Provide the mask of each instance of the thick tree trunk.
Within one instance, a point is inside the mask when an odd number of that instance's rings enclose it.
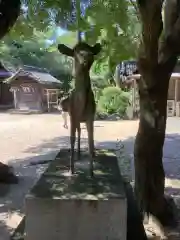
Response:
[[[144,214],[145,211],[148,215],[150,214],[154,215],[164,226],[167,225],[173,224],[173,216],[168,206],[167,200],[164,195],[165,181],[165,177],[162,160],[163,154],[163,148],[165,135],[166,123],[166,114],[167,100],[169,77],[158,73],[155,74],[154,77],[147,73],[148,74],[144,74],[144,81],[140,80],[139,83],[140,105],[140,119],[138,132],[136,137],[134,149],[135,169],[135,190],[137,198],[139,203],[140,209]],[[155,83],[152,87],[148,89],[144,86],[144,82],[148,82]]]
[[[77,41],[80,42],[82,41],[81,33],[82,32],[78,30],[77,33]]]
[[[0,162],[0,183],[13,184],[19,183],[18,182],[18,178],[13,172],[13,168],[7,165]]]
[[[154,215],[164,226],[170,225],[173,226],[177,223],[173,210],[174,210],[173,202],[164,195],[165,181],[165,177],[162,160],[163,154],[163,147],[165,135],[166,123],[166,112],[168,85],[171,74],[177,62],[177,58],[180,54],[179,42],[180,40],[180,6],[179,1],[165,0],[167,1],[157,0],[136,0],[142,25],[142,34],[139,55],[138,67],[142,77],[138,84],[140,92],[140,119],[139,128],[136,139],[134,152],[135,160],[135,189],[140,208],[143,212]],[[162,19],[162,12],[165,5],[164,18],[164,23]]]
[[[15,23],[20,13],[21,1],[22,0],[1,0],[0,3],[0,13],[1,11],[0,18],[0,27],[1,25],[0,32],[0,39],[2,38],[8,33]]]
[[[1,0],[0,3],[0,27],[1,25],[0,32],[0,39],[2,38],[8,33],[15,23],[20,13],[21,0]],[[0,183],[17,183],[18,181],[18,179],[14,174],[12,170],[12,168],[7,165],[0,162]]]

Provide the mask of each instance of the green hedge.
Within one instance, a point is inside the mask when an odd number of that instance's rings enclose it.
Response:
[[[122,91],[120,88],[116,87],[107,87],[103,89],[101,94],[102,94],[99,98],[97,108],[97,113],[99,114],[106,115],[117,114],[121,117],[123,117],[125,114],[127,107],[129,103],[130,93]]]

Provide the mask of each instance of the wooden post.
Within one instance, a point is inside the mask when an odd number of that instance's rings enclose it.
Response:
[[[13,91],[14,105],[14,108],[17,109],[17,97],[16,93],[17,89],[13,89],[12,91]]]
[[[135,78],[135,108],[137,113],[137,104],[138,106],[137,97],[137,83]]]
[[[136,109],[136,79],[134,79],[133,82],[133,113],[135,113]]]
[[[174,108],[174,112],[173,114],[175,117],[176,107],[178,99],[178,79],[175,79],[175,99],[174,104],[175,104]]]
[[[49,96],[49,92],[46,88],[47,95],[46,93],[47,97],[47,101],[48,109],[48,113],[50,110],[50,103],[49,99],[50,101]]]
[[[58,104],[59,98],[58,100],[59,92],[60,91],[56,90],[56,104],[58,109]]]
[[[134,113],[134,80],[132,80],[132,84],[133,82],[132,87],[132,97],[131,95],[132,99],[132,108]]]

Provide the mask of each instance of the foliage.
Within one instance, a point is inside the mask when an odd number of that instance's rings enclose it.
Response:
[[[100,97],[102,94],[103,89],[108,86],[109,86],[109,85],[104,76],[91,76],[91,80],[93,92],[94,92],[95,98],[96,103],[98,103],[98,101]]]
[[[110,1],[112,0],[106,1],[100,0],[98,1],[94,0],[87,10],[85,18],[89,24],[87,28],[86,37],[88,41],[93,43],[98,40],[103,43],[104,47],[104,52],[101,61],[108,60],[110,70],[115,68],[115,67],[121,60],[128,59],[135,56],[137,47],[135,39],[138,32],[137,29],[138,23],[136,19],[133,14],[133,9],[128,1]],[[88,31],[93,24],[92,30]]]
[[[19,33],[22,37],[25,36],[32,36],[34,28],[37,30],[45,30],[49,26],[56,26],[54,25],[60,26],[69,30],[73,29],[74,31],[75,25],[77,29],[81,25],[81,21],[80,14],[77,14],[79,7],[81,11],[78,11],[83,13],[84,7],[89,4],[89,0],[60,0],[62,1],[56,0],[33,0],[29,1],[27,0],[21,0],[21,14],[18,19],[15,26],[12,30],[11,33],[14,38],[18,37]],[[20,0],[13,0],[15,1],[7,0],[13,2],[20,2]],[[10,16],[13,18],[13,15]],[[5,2],[6,0],[2,0]],[[7,7],[8,9],[8,4]]]
[[[140,28],[139,27],[140,25],[136,16],[136,12],[132,6],[133,1],[127,0],[115,1],[109,0],[62,0],[60,1],[56,0],[52,1],[48,0],[31,0],[33,1],[22,0],[21,10],[21,14],[15,24],[10,33],[10,37],[19,41],[19,37],[22,41],[34,37],[34,30],[49,32],[52,36],[55,24],[71,31],[57,39],[57,42],[61,42],[71,46],[77,42],[77,36],[76,31],[80,31],[84,32],[86,41],[91,44],[93,44],[98,41],[102,43],[103,47],[103,50],[97,60],[94,64],[92,69],[93,73],[103,75],[108,75],[112,77],[114,73],[115,67],[119,62],[125,59],[134,58],[136,54],[138,36]],[[57,43],[55,43],[45,50],[51,52],[56,52]]]
[[[103,45],[103,49],[100,55],[96,61],[93,66],[93,73],[99,74],[104,71],[111,74],[114,73],[115,67],[121,60],[127,59],[134,58],[136,54],[137,46],[137,42],[139,39],[140,25],[138,20],[134,9],[132,6],[131,1],[123,0],[120,2],[116,0],[112,1],[112,0],[93,0],[89,1],[81,1],[81,15],[79,18],[78,25],[75,20],[71,22],[67,21],[68,22],[67,29],[72,31],[69,35],[74,35],[75,43],[77,42],[77,37],[76,30],[84,31],[85,39],[89,44],[93,44],[98,41]],[[71,14],[72,8],[69,8],[69,17]],[[86,3],[83,9],[83,2],[89,2],[89,4]],[[58,42],[62,41],[62,37],[61,39],[57,39]],[[60,6],[63,7],[63,1]],[[50,51],[53,49],[51,46]],[[69,44],[67,40],[67,45]],[[68,34],[65,35],[68,37]]]
[[[97,109],[99,113],[107,115],[116,113],[117,114],[121,117],[125,116],[124,115],[129,102],[129,95],[127,92],[123,92],[120,88],[114,87],[106,87],[102,92],[102,94],[99,99]]]
[[[72,64],[70,59],[62,55],[57,52],[57,42],[63,43],[72,47],[77,41],[77,30],[84,31],[86,42],[93,44],[98,41],[102,43],[103,49],[100,55],[93,65],[91,71],[91,75],[96,75],[93,81],[93,86],[97,102],[102,93],[102,89],[112,84],[113,75],[115,66],[122,60],[135,56],[137,45],[137,38],[139,31],[139,23],[131,1],[123,0],[121,2],[108,0],[82,0],[70,1],[64,0],[60,1],[40,0],[33,1],[22,0],[21,13],[15,26],[10,33],[10,35],[4,39],[0,46],[0,56],[4,61],[16,66],[23,65],[23,64],[46,68],[50,71],[50,73],[61,80],[65,78],[65,88],[69,89],[69,83],[71,80],[70,74]],[[53,35],[57,34],[56,30],[54,26],[56,24],[70,31],[63,35],[58,37],[56,41],[52,44],[48,44],[47,39],[51,39]],[[14,38],[16,41],[19,44],[14,44]]]
[[[77,41],[77,34],[78,33],[69,31],[67,32],[62,35],[58,37],[57,38],[55,43],[49,46],[49,48],[47,49],[50,53],[51,52],[57,51],[57,43],[59,43],[67,45],[67,46],[72,48],[76,45]]]
[[[34,30],[33,37],[29,38],[20,39],[17,41],[12,40],[11,36],[6,36],[0,44],[0,59],[4,62],[7,67],[18,68],[24,65],[29,65],[37,67],[46,69],[55,77],[63,82],[63,88],[67,90],[69,89],[69,84],[71,80],[71,67],[72,63],[70,59],[65,56],[60,54],[57,50],[53,52],[46,51],[49,44],[48,40],[52,34],[51,28],[49,30],[42,32]]]

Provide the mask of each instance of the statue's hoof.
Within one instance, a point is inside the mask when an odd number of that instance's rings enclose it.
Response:
[[[96,154],[96,150],[94,150],[92,154],[92,158],[95,158]]]
[[[69,169],[71,170],[69,171],[71,175],[74,175],[75,173],[74,167]]]
[[[90,170],[90,175],[92,179],[94,176],[94,171],[92,170]]]
[[[13,168],[5,164],[1,163],[0,164],[0,183],[7,184],[17,184],[18,182],[18,178],[13,172]]]
[[[64,176],[69,177],[73,176],[72,172],[70,171],[66,171],[68,172],[63,173]]]

